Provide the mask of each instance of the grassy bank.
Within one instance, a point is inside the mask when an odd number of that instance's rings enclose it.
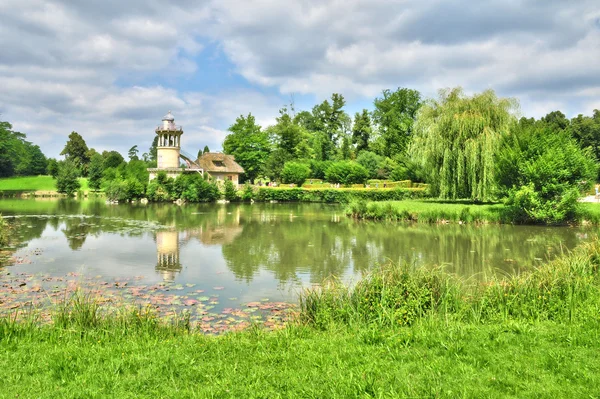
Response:
[[[388,264],[366,276],[353,287],[332,283],[303,293],[299,316],[284,329],[270,333],[258,327],[217,337],[199,335],[184,316],[169,324],[156,318],[151,312],[132,310],[103,316],[93,301],[74,300],[56,308],[53,325],[39,325],[32,319],[16,322],[11,319],[0,319],[0,369],[2,373],[1,397],[250,397],[342,397],[596,397],[600,389],[600,362],[596,359],[600,344],[600,243],[595,241],[524,276],[473,286],[437,271],[414,270],[407,266]]]
[[[348,216],[359,219],[375,220],[404,221],[426,223],[511,223],[510,215],[508,215],[503,204],[480,204],[453,202],[446,202],[431,200],[407,200],[405,201],[388,201],[376,202],[354,201],[347,206],[345,211]],[[583,223],[600,224],[600,204],[592,203],[580,203],[576,223]]]
[[[455,222],[500,223],[502,219],[502,211],[505,207],[501,204],[480,204],[449,202],[450,203],[431,201],[395,201],[373,202],[356,201],[349,204],[346,209],[346,215],[360,219],[399,221],[406,221],[426,223]]]
[[[0,191],[56,191],[56,180],[49,176],[39,175],[41,176],[29,176],[5,178],[0,179]],[[79,178],[81,189],[85,191],[89,190],[88,182],[88,178]]]

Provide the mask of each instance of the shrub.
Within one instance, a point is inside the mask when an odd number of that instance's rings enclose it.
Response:
[[[574,220],[577,213],[579,194],[590,186],[596,172],[596,167],[592,154],[587,150],[582,150],[568,133],[554,130],[549,126],[538,123],[522,127],[505,139],[497,158],[499,191],[507,196],[506,204],[508,213],[513,217],[513,221],[519,223],[560,223]]]
[[[326,180],[331,183],[339,183],[344,185],[348,185],[356,183],[364,183],[368,178],[368,171],[358,163],[350,161],[333,162],[326,170],[325,175]]]
[[[378,201],[393,200],[401,200],[426,197],[427,193],[425,188],[370,189],[315,189],[293,188],[275,188],[263,187],[256,191],[255,199],[258,201],[277,201],[314,202],[347,203],[356,200]]]
[[[75,165],[70,161],[65,161],[60,163],[59,168],[56,184],[58,192],[68,194],[66,195],[71,196],[80,188],[80,184],[78,180],[78,171]]]
[[[311,171],[309,167],[305,164],[297,162],[286,162],[282,171],[281,176],[283,183],[290,183],[295,184],[300,187],[310,175]]]
[[[225,180],[224,187],[224,196],[225,200],[232,201],[236,201],[239,199],[236,188],[232,181],[228,180]]]
[[[250,184],[246,183],[242,191],[241,198],[244,201],[249,201],[253,199],[254,197],[254,192],[252,187]]]

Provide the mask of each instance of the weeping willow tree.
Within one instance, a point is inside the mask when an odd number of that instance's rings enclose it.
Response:
[[[421,108],[417,117],[415,131],[409,152],[414,161],[422,166],[431,186],[432,194],[444,199],[469,199],[479,201],[487,201],[493,198],[495,185],[494,166],[494,155],[498,150],[502,136],[507,133],[515,117],[514,113],[518,108],[518,102],[513,99],[498,98],[491,89],[470,97],[466,96],[460,88],[440,90],[440,98],[425,103]]]

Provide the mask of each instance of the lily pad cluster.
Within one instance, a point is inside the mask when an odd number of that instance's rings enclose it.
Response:
[[[295,305],[283,302],[271,302],[266,298],[260,301],[242,304],[238,307],[221,307],[218,292],[225,287],[211,287],[207,289],[196,289],[195,284],[178,284],[163,282],[152,285],[142,284],[143,276],[107,281],[103,280],[102,276],[87,276],[72,272],[62,276],[55,276],[43,273],[37,274],[18,272],[14,273],[9,269],[2,269],[0,273],[0,317],[23,317],[35,312],[41,322],[52,322],[52,312],[75,295],[83,293],[100,306],[99,312],[109,312],[132,306],[151,309],[157,316],[166,321],[176,318],[186,317],[202,333],[215,334],[242,329],[254,324],[258,324],[270,329],[282,328],[294,312]],[[227,298],[231,301],[237,298]]]

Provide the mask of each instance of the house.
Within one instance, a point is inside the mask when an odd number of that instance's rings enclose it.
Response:
[[[201,155],[201,157],[196,160],[195,163],[197,165],[212,177],[218,182],[222,182],[226,180],[230,180],[237,186],[239,183],[239,175],[244,173],[244,169],[237,163],[232,155],[215,152],[208,152]]]

